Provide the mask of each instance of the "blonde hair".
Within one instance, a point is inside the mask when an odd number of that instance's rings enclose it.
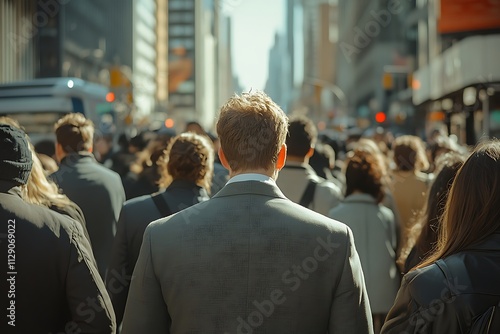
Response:
[[[233,96],[222,106],[217,124],[217,131],[222,149],[232,171],[238,171],[256,168],[270,169],[277,161],[279,152],[286,139],[288,128],[288,119],[282,109],[263,92],[257,91]]]
[[[169,144],[162,157],[158,162],[161,169],[161,178],[159,183],[161,187],[168,187],[173,180],[182,179],[191,181],[202,187],[210,194],[210,191],[213,173],[214,155],[214,150],[211,141],[206,137],[194,133],[188,132],[179,135],[172,139]]]
[[[68,206],[73,206],[73,204],[66,195],[60,193],[57,185],[46,177],[41,163],[30,142],[30,150],[32,151],[33,161],[33,165],[32,170],[26,185],[25,200],[30,203],[45,206],[49,208],[53,206],[60,208],[64,208]]]
[[[41,205],[49,208],[53,206],[60,208],[64,208],[67,206],[74,206],[74,203],[70,201],[66,195],[59,193],[59,188],[55,183],[47,178],[41,162],[37,155],[28,135],[25,134],[32,157],[33,163],[31,172],[29,176],[27,184],[22,189],[22,195],[24,200],[29,203],[34,204]],[[23,129],[17,121],[8,117],[0,117],[0,123],[8,124],[24,131]]]

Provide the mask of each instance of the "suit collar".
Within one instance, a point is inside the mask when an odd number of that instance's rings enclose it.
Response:
[[[357,194],[352,194],[346,197],[343,202],[346,203],[364,203],[377,204],[375,198],[372,196],[368,194],[360,193],[355,193]]]
[[[97,162],[95,158],[92,153],[86,152],[81,152],[77,153],[70,153],[65,156],[61,161],[61,165],[73,165],[80,161],[84,162]]]
[[[252,194],[287,199],[285,196],[277,186],[266,182],[254,181],[242,181],[228,184],[221,189],[218,193],[213,196],[213,198],[217,198],[237,195],[248,194]]]

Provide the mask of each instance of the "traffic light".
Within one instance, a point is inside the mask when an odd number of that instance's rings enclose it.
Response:
[[[105,98],[107,102],[111,102],[110,103],[115,101],[115,94],[113,92],[109,92],[106,94],[106,98]]]
[[[375,119],[377,123],[384,123],[386,121],[387,117],[385,113],[381,111],[375,114]]]
[[[167,118],[165,121],[165,127],[168,128],[173,128],[174,124],[174,120],[171,118]]]

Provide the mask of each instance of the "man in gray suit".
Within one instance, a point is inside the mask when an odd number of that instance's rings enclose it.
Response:
[[[262,92],[252,92],[233,97],[222,107],[216,129],[221,142],[219,154],[222,163],[230,172],[230,180],[212,199],[152,223],[147,227],[139,257],[134,272],[124,317],[123,333],[288,333],[318,334],[333,333],[372,333],[371,313],[360,263],[351,232],[347,226],[294,203],[287,199],[275,184],[275,180],[286,159],[287,118],[282,110]]]

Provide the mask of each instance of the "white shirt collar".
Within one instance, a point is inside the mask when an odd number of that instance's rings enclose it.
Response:
[[[272,185],[276,185],[275,180],[267,175],[255,173],[243,173],[245,174],[240,174],[235,176],[228,180],[227,184],[238,182],[251,181],[257,181],[267,183]]]

